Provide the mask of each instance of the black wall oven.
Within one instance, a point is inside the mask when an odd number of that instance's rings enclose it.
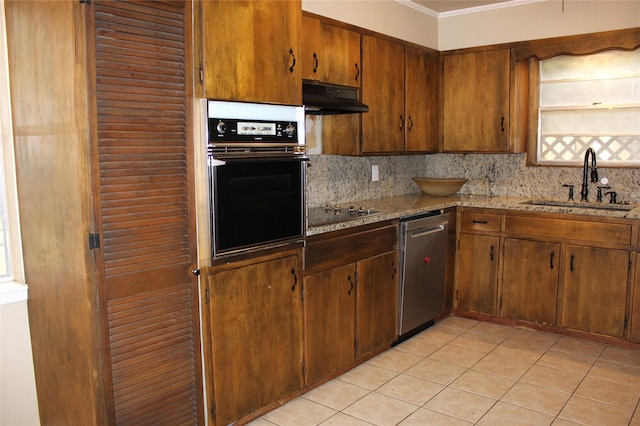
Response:
[[[300,242],[304,239],[305,216],[305,178],[306,158],[304,146],[304,109],[299,107],[208,101],[208,153],[212,243],[213,258],[254,249]]]

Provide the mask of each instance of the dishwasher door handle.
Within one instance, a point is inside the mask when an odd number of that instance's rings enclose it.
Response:
[[[446,225],[442,224],[432,228],[420,229],[412,232],[410,236],[412,237],[410,238],[417,238],[438,232],[444,231],[445,230],[445,226]]]

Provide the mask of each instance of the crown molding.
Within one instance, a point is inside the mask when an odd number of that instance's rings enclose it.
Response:
[[[473,7],[451,11],[445,12],[437,12],[431,9],[422,6],[410,0],[393,0],[408,7],[425,14],[439,19],[449,17],[475,13],[487,11],[507,8],[548,1],[551,0],[512,0],[504,2],[481,6]]]

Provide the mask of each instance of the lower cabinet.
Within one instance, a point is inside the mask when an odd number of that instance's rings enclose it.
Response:
[[[354,360],[355,328],[356,294],[356,269],[355,264],[349,264],[331,270],[313,274],[304,278],[304,302],[306,379],[307,383],[316,383],[336,370],[351,364]]]
[[[501,299],[500,315],[510,318],[550,325],[555,325],[558,291],[560,252],[560,244],[509,238],[505,238],[504,242],[503,269],[503,281]]]
[[[398,224],[394,223],[375,227],[367,226],[310,237],[305,248],[305,275],[303,283],[306,384],[310,385],[321,381],[354,363],[359,359],[390,345],[397,338],[398,254],[397,250]]]
[[[500,242],[500,237],[484,235],[468,234],[462,233],[459,238],[457,280],[456,309],[494,315],[496,315],[498,274],[498,261]]]
[[[629,271],[629,251],[603,248],[575,246],[568,245],[565,253],[564,260],[564,288],[562,298],[562,317],[560,326],[564,327],[618,337],[623,337],[624,332]]]
[[[298,390],[303,387],[302,316],[300,257],[296,250],[215,268],[208,278],[208,309],[210,332],[206,335],[211,345],[204,350],[212,357],[212,389],[209,406],[216,425],[227,425]]]

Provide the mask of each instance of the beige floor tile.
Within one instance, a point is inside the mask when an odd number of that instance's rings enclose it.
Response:
[[[640,410],[636,410],[629,424],[629,426],[640,426]]]
[[[504,340],[514,334],[517,330],[513,327],[481,321],[477,323],[474,327],[468,330],[468,332],[473,333],[489,336],[499,337]]]
[[[569,421],[570,420],[556,418],[552,424],[552,426],[583,426],[581,424]]]
[[[490,335],[486,335],[470,332],[466,332],[453,340],[450,344],[487,353],[493,350],[504,341],[504,337]]]
[[[601,355],[600,360],[624,364],[634,367],[640,368],[640,351],[636,349],[631,349],[608,346]]]
[[[510,379],[474,370],[469,370],[456,379],[450,386],[451,387],[490,398],[497,400],[501,398],[515,383],[515,379]]]
[[[430,359],[425,359],[409,369],[404,373],[416,377],[431,381],[439,384],[446,385],[450,384],[454,380],[466,371],[467,369],[462,367]]]
[[[507,339],[504,343],[513,345],[515,347],[521,347],[530,349],[543,350],[545,351],[555,344],[559,338],[559,336],[548,333],[524,329],[520,329]]]
[[[249,423],[247,423],[247,426],[272,426],[275,424],[261,417]]]
[[[409,353],[423,357],[425,357],[431,354],[446,344],[440,341],[433,340],[425,337],[416,336],[394,347],[394,349],[404,352]]]
[[[399,426],[471,426],[473,423],[468,422],[430,410],[421,408],[399,424]]]
[[[633,410],[622,408],[573,395],[570,399],[561,412],[558,417],[579,423],[591,425],[624,426],[628,425],[633,413]]]
[[[384,352],[368,361],[369,364],[384,368],[401,373],[424,359],[424,357],[394,349],[391,349]]]
[[[469,368],[475,364],[486,355],[486,352],[473,349],[466,348],[452,344],[448,344],[436,351],[427,358],[463,367]]]
[[[640,388],[608,381],[592,377],[586,377],[578,387],[574,394],[586,398],[625,408],[634,410],[640,398]]]
[[[371,426],[371,423],[366,422],[356,418],[340,412],[320,424],[323,426]]]
[[[554,390],[569,393],[573,393],[583,378],[584,376],[578,374],[538,365],[534,365],[522,378],[520,381],[524,383],[528,383]]]
[[[439,325],[445,326],[447,327],[465,331],[470,329],[476,326],[480,322],[472,319],[454,316],[450,316],[437,323]]]
[[[339,380],[359,386],[369,390],[374,390],[390,380],[399,373],[390,370],[375,366],[370,364],[364,363],[338,377]]]
[[[583,375],[585,375],[596,361],[596,358],[588,356],[573,353],[554,350],[548,350],[535,364],[555,368]]]
[[[366,396],[350,406],[343,410],[344,413],[351,416],[378,426],[396,425],[419,408],[418,406],[383,395],[374,392]]]
[[[425,408],[466,421],[474,423],[478,421],[496,402],[495,400],[456,389],[450,388],[446,388],[423,406]]]
[[[264,415],[263,418],[280,426],[316,426],[337,413],[337,411],[304,398],[298,398]]]
[[[454,328],[446,327],[439,323],[414,336],[420,338],[426,338],[437,341],[443,343],[447,343],[451,341],[460,335],[464,333],[465,330],[462,330]]]
[[[588,374],[589,376],[611,381],[622,384],[640,387],[640,368],[630,366],[625,364],[621,364],[605,361],[598,359]]]
[[[527,383],[519,382],[512,387],[500,401],[549,415],[556,416],[561,410],[572,394],[540,387]]]
[[[560,337],[560,339],[553,345],[551,349],[564,352],[579,354],[596,358],[601,355],[606,346],[606,345],[599,343],[586,341],[584,340],[566,337]]]
[[[534,364],[533,363],[515,358],[508,358],[490,353],[471,368],[474,370],[481,371],[487,373],[493,374],[512,379],[518,379],[524,375]]]
[[[489,412],[476,424],[484,426],[509,425],[510,426],[548,426],[553,422],[554,417],[535,411],[501,402],[499,402],[489,410]]]
[[[376,392],[420,406],[422,405],[442,390],[445,386],[416,377],[402,374],[401,374],[379,388]]]
[[[304,394],[303,397],[312,401],[336,410],[341,410],[356,401],[360,399],[370,392],[369,390],[359,386],[339,380],[332,380]]]

